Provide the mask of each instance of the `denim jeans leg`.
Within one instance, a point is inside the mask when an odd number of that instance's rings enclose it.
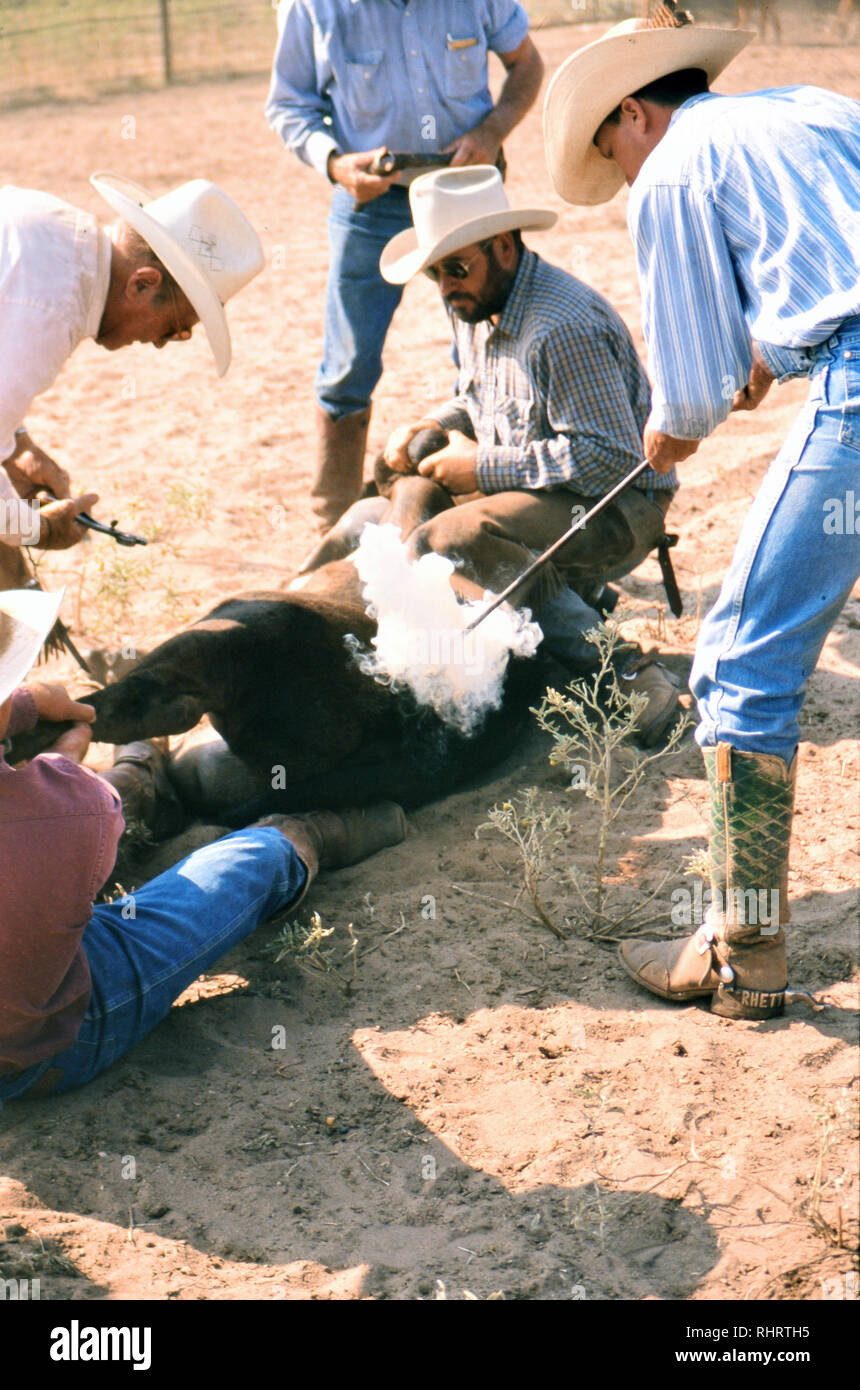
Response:
[[[558,595],[542,606],[538,620],[544,636],[542,647],[571,672],[577,675],[585,675],[593,672],[598,664],[598,649],[585,635],[592,630],[604,631],[602,617],[572,589],[564,584]]]
[[[379,271],[379,259],[385,245],[395,234],[412,226],[408,200],[404,190],[396,189],[359,207],[343,188],[334,191],[328,220],[330,260],[325,303],[323,359],[316,374],[316,392],[320,405],[336,420],[366,408],[382,373],[382,351],[391,320],[404,290],[385,281]]]
[[[126,898],[96,907],[82,939],[92,978],[92,995],[76,1043],[38,1068],[55,1067],[64,1072],[56,1092],[70,1091],[93,1079],[150,1033],[167,1014],[177,996],[202,973],[259,925],[295,900],[305,885],[308,876],[292,845],[273,827],[248,827],[200,849]]]
[[[702,747],[725,741],[741,751],[775,754],[790,764],[799,740],[799,716],[808,682],[825,640],[860,571],[860,541],[850,517],[842,527],[829,525],[836,501],[860,495],[860,429],[852,433],[860,418],[860,350],[860,334],[836,335],[817,356],[809,398],[784,445],[765,478],[744,525],[718,600],[703,624],[690,682],[702,720],[695,736]]]

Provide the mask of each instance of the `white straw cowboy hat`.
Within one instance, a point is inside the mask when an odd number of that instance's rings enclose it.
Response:
[[[46,637],[54,626],[65,590],[53,593],[31,590],[13,590],[0,592],[0,703],[4,702],[21,683],[35,662]]]
[[[571,55],[556,72],[547,91],[542,118],[547,164],[556,191],[570,204],[593,205],[608,201],[624,183],[624,174],[615,161],[602,158],[592,141],[602,122],[624,98],[650,83],[673,72],[691,68],[704,69],[710,84],[755,36],[755,32],[686,23],[654,27],[649,20],[633,19],[617,24],[602,37]]]
[[[223,304],[260,272],[264,264],[264,253],[257,233],[231,198],[219,186],[204,179],[194,179],[157,198],[127,178],[101,171],[91,175],[91,183],[114,210],[142,236],[179,285],[196,312],[206,333],[215,358],[219,378],[225,374],[231,362],[230,336]]]
[[[380,261],[380,273],[389,282],[402,285],[425,267],[472,244],[510,230],[543,230],[555,224],[556,213],[542,209],[513,209],[509,206],[499,170],[491,165],[476,165],[435,171],[418,177],[411,183],[409,191],[414,227],[397,234],[384,248]]]

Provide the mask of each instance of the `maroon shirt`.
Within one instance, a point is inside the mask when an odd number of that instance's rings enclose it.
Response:
[[[54,1056],[75,1042],[90,998],[90,972],[80,939],[92,914],[93,899],[110,874],[124,825],[118,792],[94,772],[59,754],[44,753],[19,770],[12,770],[0,753],[0,1075],[9,1075]],[[32,696],[23,687],[14,693],[8,734],[35,726],[38,717]]]

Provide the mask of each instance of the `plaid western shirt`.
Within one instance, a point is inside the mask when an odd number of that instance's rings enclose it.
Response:
[[[603,495],[642,459],[642,433],[650,408],[650,387],[626,326],[611,305],[593,289],[529,251],[524,251],[509,298],[495,326],[489,321],[471,325],[451,317],[459,361],[458,396],[428,413],[446,429],[457,429],[477,438],[477,486],[485,493],[567,487],[587,496]],[[678,485],[674,472],[660,475],[647,470],[636,483],[642,489],[675,489]]]

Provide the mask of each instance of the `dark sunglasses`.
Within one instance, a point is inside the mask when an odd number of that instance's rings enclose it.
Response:
[[[480,243],[478,252],[467,261],[459,257],[445,258],[436,264],[425,267],[423,273],[437,284],[442,276],[462,280],[468,277],[471,267],[477,259],[480,253],[486,255],[493,242],[492,238],[484,242]]]

